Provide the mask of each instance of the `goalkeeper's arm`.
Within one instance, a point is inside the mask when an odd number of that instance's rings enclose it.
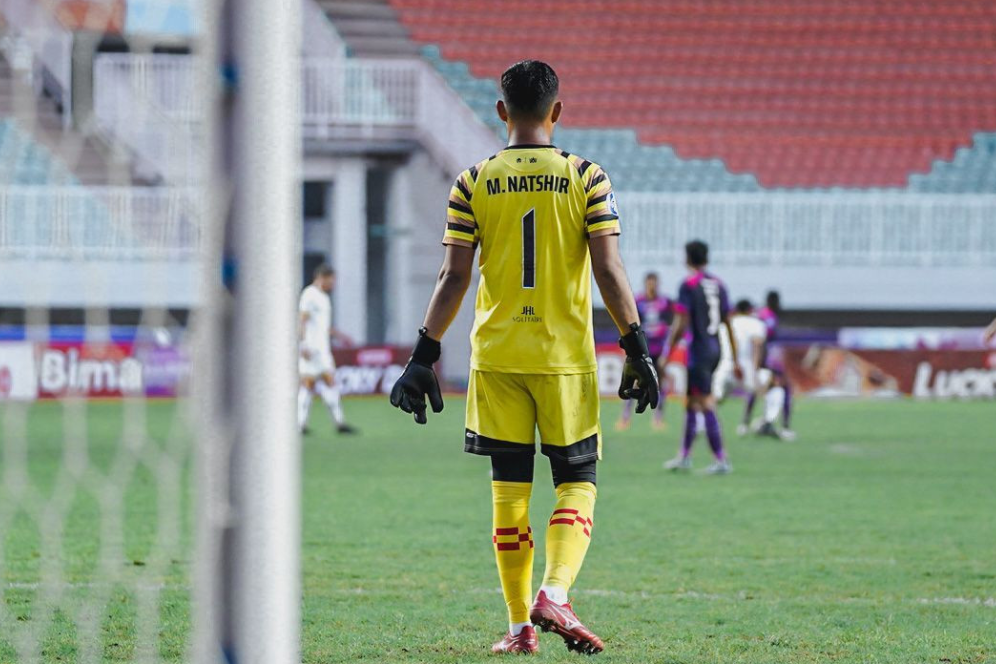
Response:
[[[627,334],[631,324],[640,322],[635,299],[629,284],[619,251],[617,235],[602,235],[589,239],[589,252],[591,256],[593,274],[606,307],[621,334]]]
[[[645,335],[640,326],[639,314],[634,297],[627,278],[618,247],[618,235],[603,235],[589,239],[589,248],[594,276],[607,308],[621,334],[620,345],[625,351],[627,356],[618,395],[624,399],[633,399],[637,400],[636,411],[641,414],[647,407],[656,408],[659,402],[659,382],[652,358],[650,358]]]
[[[431,366],[440,358],[440,340],[458,312],[464,296],[470,284],[474,253],[473,248],[447,244],[445,256],[413,354],[403,373],[393,387],[390,398],[392,405],[414,415],[415,421],[420,424],[426,424],[426,399],[437,414],[444,408],[437,378]]]

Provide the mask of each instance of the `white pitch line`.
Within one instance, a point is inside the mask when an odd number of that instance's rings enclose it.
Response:
[[[187,586],[171,584],[133,584],[125,582],[85,582],[63,583],[58,584],[38,582],[10,582],[5,584],[5,588],[15,590],[23,590],[56,589],[61,590],[122,588],[146,591],[177,590],[189,590]]]
[[[645,600],[650,599],[684,599],[711,602],[737,602],[754,601],[763,603],[800,601],[829,604],[892,604],[896,603],[933,604],[952,604],[991,607],[996,607],[996,598],[902,598],[896,601],[866,597],[844,597],[836,598],[824,596],[805,595],[785,597],[750,593],[742,590],[733,595],[702,592],[694,590],[679,590],[672,592],[626,591],[628,590],[579,588],[571,591],[571,595]],[[333,594],[348,595],[367,595],[376,596],[401,594],[403,590],[356,588],[331,589]],[[476,594],[501,595],[502,591],[500,587],[483,588],[451,589],[450,594]]]
[[[703,592],[694,590],[681,590],[670,592],[631,591],[614,589],[579,588],[572,591],[573,595],[630,599],[684,599],[714,602],[737,602],[750,601],[769,602],[806,601],[843,604],[866,603],[872,604],[889,602],[879,602],[875,598],[859,597],[833,598],[813,595],[784,597],[753,594],[743,591],[730,595]],[[37,582],[9,582],[3,586],[12,590],[36,590],[53,587],[62,590],[121,588],[125,590],[153,591],[174,590],[189,590],[189,586],[173,584],[135,584],[108,582],[99,583],[91,582],[48,584]],[[957,605],[996,608],[996,598],[960,597],[902,598],[899,603],[913,603],[925,605]],[[404,593],[403,589],[394,590],[355,587],[351,588],[333,588],[326,591],[334,594],[383,596]],[[500,587],[485,588],[477,587],[466,589],[453,589],[451,593],[500,595],[502,591]]]
[[[917,600],[918,603],[925,604],[958,605],[972,605],[996,608],[996,598],[977,598],[955,597],[942,597],[940,598],[921,598]]]

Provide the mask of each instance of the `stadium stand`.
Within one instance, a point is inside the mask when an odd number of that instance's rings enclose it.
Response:
[[[0,182],[11,184],[72,184],[101,185],[110,183],[131,184],[131,169],[126,155],[116,153],[104,139],[89,132],[79,131],[65,123],[61,110],[53,100],[43,95],[37,95],[29,81],[22,80],[23,72],[15,69],[4,50],[0,49],[0,125],[5,125],[0,143],[2,150],[0,161]]]
[[[24,274],[30,283],[30,273],[24,273],[20,260],[54,260],[67,276],[74,272],[69,259],[149,260],[164,257],[185,259],[193,253],[192,220],[181,196],[161,189],[138,186],[143,180],[133,174],[131,155],[123,146],[111,144],[107,137],[94,131],[88,119],[79,127],[69,120],[68,110],[48,94],[41,82],[48,71],[28,42],[18,37],[0,17],[0,253],[5,271],[0,277],[9,295],[19,288],[15,282]],[[72,3],[63,3],[62,9],[73,8]]]
[[[41,185],[76,184],[76,178],[41,145],[34,141],[11,120],[0,119],[0,184],[9,185]]]
[[[625,147],[614,177],[628,189],[745,191],[757,188],[908,188],[918,191],[991,192],[991,179],[986,179],[992,134],[977,135],[972,149],[973,132],[996,130],[996,4],[982,0],[930,4],[915,0],[821,3],[810,0],[762,0],[692,3],[685,0],[630,0],[610,5],[594,0],[545,2],[541,13],[532,2],[487,3],[480,0],[389,0],[397,18],[450,82],[487,121],[493,113],[494,81],[513,52],[550,61],[562,75],[572,128],[603,129],[634,128],[636,139]],[[589,148],[620,133],[597,138],[581,132],[561,139],[562,147],[598,154]],[[367,50],[384,40],[364,42],[355,32],[351,39]],[[386,22],[387,10],[376,10]]]
[[[52,156],[48,149],[33,139],[31,135],[20,128],[13,118],[15,107],[15,78],[13,70],[6,58],[0,53],[0,184],[22,185],[65,184],[75,183],[76,179],[65,166]],[[54,109],[42,107],[47,110],[46,119],[51,122]],[[62,122],[55,118],[56,123]]]
[[[914,174],[910,176],[909,188],[914,191],[929,193],[996,193],[996,133],[976,133],[972,147],[958,148],[951,162],[939,161],[935,162],[929,174]]]
[[[407,30],[400,24],[394,11],[385,0],[318,0],[318,4],[333,22],[338,33],[348,45],[350,54],[361,57],[408,56],[418,56],[420,47],[408,38]]]
[[[617,187],[637,191],[665,189],[669,191],[691,192],[700,191],[756,191],[760,188],[753,174],[732,174],[719,159],[681,159],[670,146],[641,145],[633,129],[589,129],[576,127],[569,115],[564,127],[558,130],[556,139],[559,146],[571,152],[588,155],[597,155],[597,159],[612,176]],[[504,128],[494,111],[494,104],[500,93],[495,79],[473,77],[466,63],[446,61],[435,46],[425,46],[422,54],[431,62],[483,121],[503,134]]]

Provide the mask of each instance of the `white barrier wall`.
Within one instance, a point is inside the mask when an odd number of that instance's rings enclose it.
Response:
[[[14,187],[0,187],[0,306],[82,307],[192,306],[196,299],[196,273],[201,229],[196,207],[190,191],[164,188],[112,187]]]
[[[926,194],[843,191],[833,193],[783,192],[739,194],[705,193],[701,194],[641,192],[619,193],[620,209],[626,225],[623,246],[631,257],[667,264],[677,262],[686,239],[700,237],[710,242],[714,260],[728,264],[758,266],[853,267],[887,268],[891,267],[944,268],[958,263],[967,267],[996,267],[996,196],[953,194]]]
[[[658,272],[666,289],[674,289],[685,274],[683,244],[691,239],[702,239],[710,244],[712,268],[729,285],[732,297],[747,296],[758,300],[769,287],[781,290],[784,303],[793,308],[972,309],[991,310],[996,286],[996,196],[850,192],[826,193],[683,194],[618,193],[623,229],[621,244],[632,282],[639,284],[647,270]]]
[[[781,289],[785,303],[794,308],[845,308],[990,310],[996,290],[996,196],[865,194],[658,194],[618,192],[623,227],[622,246],[632,282],[638,284],[646,270],[659,272],[665,288],[674,289],[684,273],[682,244],[696,237],[710,242],[714,269],[728,284],[732,295],[759,298],[768,287]],[[75,306],[88,302],[122,306],[138,304],[151,293],[177,307],[195,305],[194,276],[201,228],[188,190],[168,188],[1,187],[0,198],[0,304],[8,306],[43,303]],[[450,178],[423,152],[403,166],[392,185],[388,245],[391,266],[388,329],[392,341],[405,342],[404,331],[420,320],[442,253],[438,243]],[[335,229],[333,259],[341,269],[339,308],[354,312],[347,329],[361,339],[365,330],[366,289],[365,280],[365,160],[328,157],[306,164],[306,177],[340,182],[334,196]],[[82,289],[83,283],[109,284],[109,288]]]
[[[81,260],[134,261],[161,260],[181,263],[195,259],[200,249],[200,223],[198,207],[192,190],[154,187],[88,187],[72,186],[0,186],[0,258],[33,260]]]

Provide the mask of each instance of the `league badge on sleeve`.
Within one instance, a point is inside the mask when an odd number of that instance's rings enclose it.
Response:
[[[608,194],[607,203],[608,211],[612,214],[618,216],[618,209],[617,202],[613,191]]]

